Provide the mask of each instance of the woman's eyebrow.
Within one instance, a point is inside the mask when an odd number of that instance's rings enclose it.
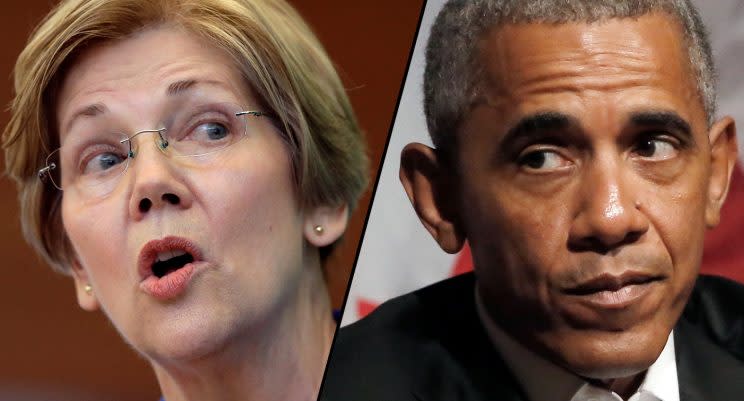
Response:
[[[166,89],[166,93],[168,96],[172,96],[180,94],[187,91],[195,86],[199,82],[194,79],[187,79],[185,80],[179,80],[170,84]]]
[[[221,88],[229,88],[229,86],[220,81],[216,80],[194,79],[181,79],[169,84],[165,92],[167,96],[176,96],[190,91],[194,89],[195,87],[204,85],[220,87]]]
[[[191,91],[197,87],[202,85],[219,87],[222,88],[229,88],[223,82],[216,80],[188,79],[182,79],[169,84],[165,92],[167,96],[178,96]],[[73,126],[81,117],[96,117],[106,113],[108,110],[103,103],[98,102],[83,107],[76,111],[65,125],[65,130],[62,132],[69,132]]]
[[[76,121],[83,117],[95,117],[104,114],[107,110],[106,106],[102,103],[95,103],[83,107],[74,113],[68,122],[65,126],[65,130],[62,132],[69,132],[72,127]]]

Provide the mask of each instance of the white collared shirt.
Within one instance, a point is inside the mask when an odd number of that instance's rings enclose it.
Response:
[[[488,316],[476,291],[476,304],[479,317],[496,349],[500,352],[506,363],[524,389],[530,401],[624,401],[619,395],[605,388],[597,386],[537,355],[520,344],[508,335]],[[658,358],[648,369],[644,379],[637,391],[626,401],[679,401],[679,393],[673,335],[673,331],[669,336],[665,346]]]

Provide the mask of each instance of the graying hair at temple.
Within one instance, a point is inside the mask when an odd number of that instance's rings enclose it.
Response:
[[[687,47],[690,61],[709,126],[714,120],[716,108],[716,75],[708,35],[697,10],[690,0],[461,0],[453,0],[446,3],[436,19],[431,31],[426,51],[426,65],[424,75],[424,107],[428,128],[434,144],[439,149],[448,148],[451,144],[460,121],[478,95],[479,73],[477,66],[478,42],[485,33],[505,24],[528,23],[549,23],[592,22],[613,18],[631,18],[655,12],[666,12],[682,26],[683,44]]]

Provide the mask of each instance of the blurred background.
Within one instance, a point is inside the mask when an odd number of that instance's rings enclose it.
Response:
[[[160,393],[155,379],[148,364],[126,345],[101,313],[86,313],[78,307],[71,278],[51,272],[21,239],[15,184],[3,175],[0,180],[0,253],[7,256],[0,280],[0,315],[3,319],[0,328],[0,401],[32,401],[102,400],[125,401],[157,400]],[[290,0],[314,29],[339,70],[369,144],[369,155],[372,162],[371,186],[374,182],[388,134],[420,15],[423,0],[356,2],[341,0]],[[7,108],[12,96],[12,68],[32,29],[57,2],[46,0],[5,1],[0,16],[0,101],[3,105],[0,123],[4,128],[9,118]],[[327,268],[327,279],[334,307],[340,308],[356,253],[370,198],[369,189],[354,214],[343,243],[334,253]]]

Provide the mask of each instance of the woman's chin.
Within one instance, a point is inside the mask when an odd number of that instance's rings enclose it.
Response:
[[[133,346],[149,360],[161,364],[183,364],[196,363],[218,356],[226,350],[236,335],[221,318],[195,318],[174,319],[147,327],[141,340],[136,342]]]

